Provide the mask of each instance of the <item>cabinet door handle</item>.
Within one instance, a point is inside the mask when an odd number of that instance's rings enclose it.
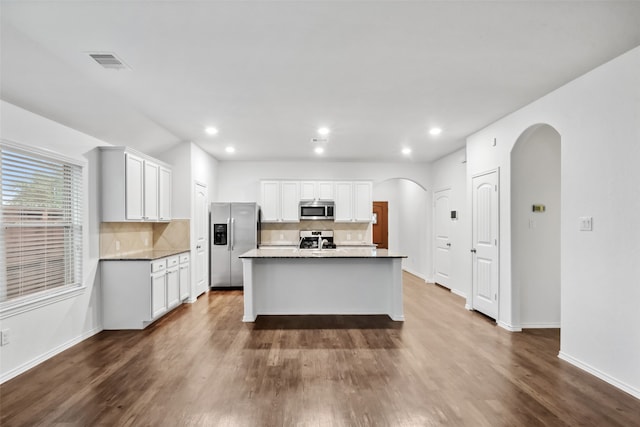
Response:
[[[451,243],[447,243],[446,245],[447,247],[451,247]]]
[[[474,248],[472,248],[471,251],[471,253],[476,253],[476,249]]]

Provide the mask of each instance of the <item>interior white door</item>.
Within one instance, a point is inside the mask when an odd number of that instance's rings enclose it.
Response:
[[[499,274],[498,264],[499,260],[498,244],[499,234],[499,193],[498,170],[472,177],[472,266],[472,308],[497,320],[498,312]]]
[[[435,244],[434,267],[435,282],[450,289],[451,255],[451,225],[450,202],[451,189],[445,189],[434,193],[434,226]]]
[[[196,243],[194,266],[194,271],[195,275],[194,286],[193,299],[205,292],[207,288],[208,278],[208,262],[209,256],[208,233],[208,197],[206,185],[199,183],[195,183],[194,195],[195,201],[194,205],[195,210],[194,215],[194,228],[195,234],[194,239]]]

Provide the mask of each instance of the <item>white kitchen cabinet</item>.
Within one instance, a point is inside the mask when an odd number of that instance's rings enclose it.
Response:
[[[263,222],[278,222],[280,219],[280,181],[261,181],[261,213]]]
[[[159,189],[158,194],[159,204],[159,221],[167,221],[171,220],[172,180],[172,170],[162,165],[159,170]]]
[[[335,222],[370,222],[372,214],[372,183],[369,181],[358,181],[352,182],[343,181],[335,183]]]
[[[174,256],[167,259],[166,287],[167,291],[167,308],[171,309],[179,305],[181,301],[180,299],[179,266],[179,256]]]
[[[144,165],[144,219],[150,221],[157,221],[159,218],[159,202],[158,204],[159,196],[159,165],[151,161],[145,160]]]
[[[335,200],[335,192],[334,190],[335,186],[334,182],[330,181],[317,181],[317,196],[318,200],[331,201]]]
[[[372,212],[373,208],[372,203],[372,182],[353,182],[353,220],[356,222],[370,222],[372,217]]]
[[[299,222],[299,205],[300,199],[299,182],[295,181],[283,181],[281,184],[281,218],[282,222]]]
[[[166,287],[167,283],[166,272],[166,262],[165,258],[160,260],[151,261],[151,315],[150,319],[155,319],[164,314],[167,310],[167,291]]]
[[[179,295],[180,301],[186,300],[190,295],[190,284],[191,280],[190,275],[190,254],[180,254],[179,273]]]
[[[266,181],[261,181],[261,208],[262,222],[299,222],[300,183],[297,181]]]
[[[150,157],[131,149],[124,147],[100,147],[101,153],[101,171],[102,222],[147,221],[169,221],[171,217],[171,170],[169,166]]]
[[[352,182],[335,182],[335,213],[334,218],[335,222],[352,222],[353,187]]]
[[[142,220],[144,216],[144,159],[129,153],[125,153],[125,158],[126,168],[124,180],[125,186],[125,195],[126,199],[125,203],[127,220]],[[106,179],[108,180],[112,178],[104,176],[109,173],[108,168],[103,175],[103,180]],[[108,182],[102,185],[108,187]]]
[[[106,260],[101,261],[101,269],[103,326],[105,330],[126,329],[142,329],[168,312],[179,305],[188,296],[189,280],[189,253],[185,253],[152,261],[143,259]],[[181,287],[181,278],[185,275],[184,281],[185,289]]]
[[[317,192],[316,188],[317,188],[317,181],[302,181],[300,184],[300,200],[315,200]]]
[[[330,201],[334,201],[334,182],[330,181],[302,181],[300,184],[300,200],[310,201],[315,200]]]

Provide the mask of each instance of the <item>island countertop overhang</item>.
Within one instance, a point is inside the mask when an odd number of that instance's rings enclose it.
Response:
[[[248,259],[258,259],[281,258],[297,259],[302,258],[327,258],[331,259],[342,258],[363,258],[370,259],[407,258],[407,256],[391,252],[385,249],[367,248],[346,248],[315,250],[306,249],[276,248],[270,248],[268,249],[253,249],[239,256],[239,258]]]

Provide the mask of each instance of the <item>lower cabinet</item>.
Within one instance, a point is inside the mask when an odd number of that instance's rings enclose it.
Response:
[[[189,295],[189,253],[174,256],[151,261],[147,260],[102,260],[101,265],[103,328],[107,330],[126,329],[143,329],[151,323],[182,303]],[[183,278],[185,283],[181,283]]]
[[[190,273],[190,258],[189,254],[180,254],[179,275],[179,295],[180,301],[184,301],[189,298],[190,294],[190,284],[191,280]]]

